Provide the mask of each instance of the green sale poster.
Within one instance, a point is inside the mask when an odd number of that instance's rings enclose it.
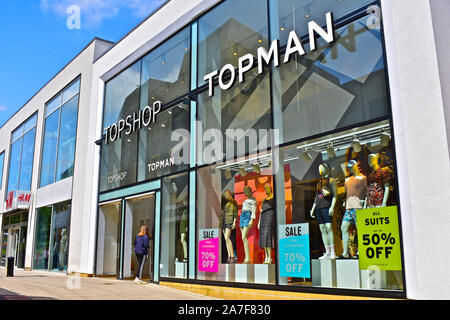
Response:
[[[401,255],[399,229],[398,219],[397,206],[391,206],[387,207],[381,207],[357,210],[358,245],[360,269],[365,270],[374,268],[379,268],[379,270],[402,270],[401,261]]]

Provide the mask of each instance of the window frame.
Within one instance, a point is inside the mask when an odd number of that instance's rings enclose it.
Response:
[[[58,180],[56,175],[57,171],[58,163],[58,158],[60,135],[61,123],[62,111],[62,107],[69,103],[72,99],[78,95],[77,115],[75,133],[74,157],[73,161],[75,164],[76,145],[77,141],[78,125],[78,119],[80,102],[81,86],[81,75],[79,75],[71,81],[61,90],[45,103],[43,118],[43,129],[41,135],[41,153],[40,157],[39,166],[38,189],[43,188],[47,186],[62,180],[64,179],[61,179]],[[47,118],[54,114],[57,110],[59,112],[58,121],[58,134],[56,140],[55,160],[54,164],[53,173],[53,181],[44,185],[41,184],[42,176],[42,169],[44,157],[45,138],[46,130]],[[71,96],[63,103],[63,97],[64,91],[74,85],[78,81],[79,85],[77,93]],[[49,113],[47,115],[47,109],[49,104],[57,98],[59,99],[59,106],[55,108]]]
[[[31,186],[34,167],[34,158],[36,145],[37,133],[37,122],[39,114],[37,110],[29,117],[11,133],[9,148],[8,172],[6,183],[6,191],[4,195],[5,200],[6,200],[9,192],[19,190],[21,171],[22,164],[23,144],[23,139],[26,134],[32,130],[36,130],[35,133],[33,149],[33,154],[32,159],[33,157],[32,168],[30,178],[30,184]],[[13,144],[19,141],[19,139],[21,144],[20,149],[20,157],[19,161],[17,175],[18,173],[18,180],[14,190],[8,190],[9,180],[10,182],[11,160],[12,160],[11,155],[11,150]],[[24,128],[28,121],[33,120],[31,119],[35,118],[35,124],[31,127],[25,132]],[[13,133],[21,129],[23,130],[20,136],[13,141]]]

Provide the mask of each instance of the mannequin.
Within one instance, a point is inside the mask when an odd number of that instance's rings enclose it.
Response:
[[[249,246],[248,240],[247,238],[249,230],[253,226],[253,221],[256,217],[256,201],[252,194],[253,192],[250,186],[244,186],[244,193],[247,198],[242,205],[242,209],[240,217],[240,227],[244,249],[245,254],[245,258],[243,263],[247,264],[250,263]]]
[[[334,247],[334,237],[332,227],[332,218],[336,201],[336,184],[334,179],[330,177],[331,170],[327,164],[319,164],[319,172],[321,179],[318,183],[316,189],[316,195],[313,206],[310,212],[311,217],[315,218],[314,212],[316,211],[323,242],[326,250],[325,254],[318,259],[335,259],[336,257]]]
[[[366,204],[367,186],[367,180],[365,176],[360,173],[358,163],[354,160],[350,160],[347,165],[351,175],[350,177],[345,179],[345,188],[346,198],[345,205],[346,209],[341,226],[343,246],[343,255],[339,258],[349,258],[348,247],[349,239],[348,229],[351,223],[356,226],[356,210],[364,208]]]
[[[378,163],[378,154],[370,154],[368,157],[368,161],[371,171],[367,177],[368,190],[367,195],[367,200],[366,207],[370,208],[377,207],[385,207],[389,196],[389,183],[388,174],[385,169],[380,167]]]
[[[225,190],[224,195],[225,200],[225,204],[221,212],[221,216],[219,221],[220,227],[223,231],[223,235],[225,240],[228,256],[227,263],[236,263],[236,257],[235,259],[233,244],[230,238],[232,230],[236,228],[236,220],[238,211],[238,207],[237,203],[233,197],[233,193],[229,190]]]
[[[273,262],[271,256],[272,249],[273,245],[273,233],[274,211],[275,206],[274,199],[272,189],[269,183],[264,186],[267,197],[263,200],[262,207],[260,217],[258,224],[258,228],[260,232],[259,246],[264,249],[265,257],[264,264],[272,264]]]
[[[66,257],[68,246],[68,238],[66,230],[66,228],[63,228],[61,231],[61,236],[59,250],[59,266],[60,270],[64,270],[66,266]]]
[[[187,202],[186,198],[183,198],[183,204],[184,208],[182,209],[180,227],[180,239],[183,249],[183,262],[187,262],[187,243],[186,238],[187,240],[188,222],[188,215]]]

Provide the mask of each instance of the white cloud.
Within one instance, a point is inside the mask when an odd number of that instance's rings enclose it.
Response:
[[[67,8],[72,5],[76,5],[80,8],[82,23],[82,27],[98,27],[104,19],[109,19],[113,18],[122,10],[129,10],[134,15],[139,18],[143,18],[150,14],[154,10],[158,8],[165,0],[40,0],[40,6],[43,11],[56,13],[58,16],[68,17]]]

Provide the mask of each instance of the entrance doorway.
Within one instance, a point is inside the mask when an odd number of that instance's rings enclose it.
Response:
[[[139,263],[134,250],[134,241],[139,232],[142,225],[148,227],[149,247],[142,268],[141,280],[153,281],[154,259],[155,200],[155,192],[148,193],[100,204],[99,209],[97,251],[97,257],[96,276],[108,276],[120,279],[134,279],[139,273]]]
[[[28,211],[20,212],[3,216],[2,238],[0,265],[2,266],[6,266],[6,261],[7,257],[14,257],[14,266],[20,268],[24,268],[25,262],[26,243],[27,229]]]
[[[124,279],[128,279],[135,278],[139,273],[139,263],[134,250],[134,242],[140,231],[141,226],[146,226],[148,231],[148,236],[150,240],[149,244],[149,248],[142,267],[142,272],[141,279],[151,281],[153,280],[153,248],[154,228],[155,198],[154,193],[126,199],[125,218],[124,258],[124,264],[123,275]]]
[[[14,257],[14,263],[17,268],[17,254],[19,250],[19,244],[20,228],[16,227],[14,228],[10,228],[10,230],[8,234],[8,242],[7,257]]]

